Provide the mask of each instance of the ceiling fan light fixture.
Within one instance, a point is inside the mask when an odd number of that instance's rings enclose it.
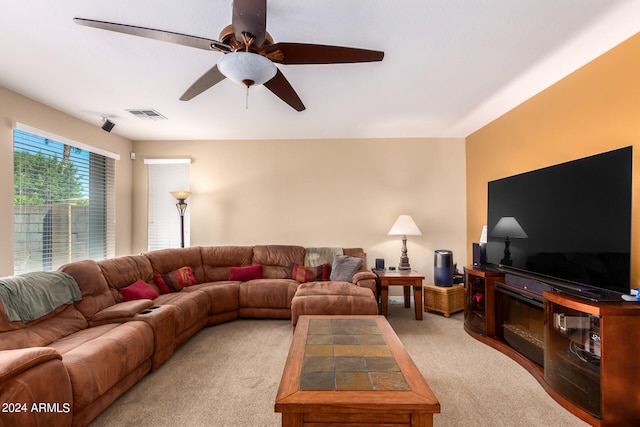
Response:
[[[276,75],[277,69],[274,63],[265,57],[255,53],[238,51],[226,54],[218,60],[217,65],[220,72],[227,78],[238,84],[248,87],[254,85],[261,85],[272,79]]]

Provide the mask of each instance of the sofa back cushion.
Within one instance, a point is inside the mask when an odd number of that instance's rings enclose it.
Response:
[[[77,282],[82,294],[82,300],[75,302],[76,308],[88,319],[92,318],[99,311],[115,304],[115,300],[97,262],[93,260],[83,260],[63,265],[59,270],[71,275]]]
[[[253,253],[253,246],[204,246],[200,248],[202,259],[202,265],[204,273],[204,278],[203,282],[222,281],[229,280],[230,271],[230,267],[243,267],[252,265]]]
[[[143,254],[149,259],[154,273],[159,274],[165,274],[179,269],[188,266],[192,268],[195,278],[198,283],[203,283],[205,280],[204,270],[202,264],[201,247],[190,247],[188,248],[178,248],[164,249],[147,252]]]
[[[305,257],[305,248],[301,246],[277,245],[256,245],[253,249],[253,260],[251,264],[259,264],[263,266],[262,273],[264,278],[273,279],[290,279],[292,266],[295,264],[303,265]]]
[[[119,289],[130,285],[141,279],[146,282],[160,294],[159,288],[155,285],[153,278],[153,271],[151,263],[148,257],[143,255],[128,255],[97,261],[100,267],[113,296],[117,303],[124,301],[123,297],[118,291]]]
[[[6,350],[30,347],[46,346],[59,339],[72,334],[88,327],[87,321],[82,313],[73,304],[69,304],[61,306],[46,315],[32,321],[25,323],[20,321],[8,322],[4,307],[0,302],[0,350]]]

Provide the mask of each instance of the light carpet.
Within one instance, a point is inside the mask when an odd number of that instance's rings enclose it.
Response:
[[[184,345],[158,370],[149,374],[118,399],[91,423],[90,427],[133,426],[138,427],[155,426],[230,426],[272,427],[281,425],[281,415],[274,412],[275,398],[292,336],[291,320],[262,320],[238,320],[202,329]],[[588,426],[555,402],[526,370],[506,356],[470,337],[463,329],[463,316],[461,312],[446,318],[439,314],[425,313],[423,322],[414,320],[414,310],[392,302],[389,307],[388,320],[441,403],[441,413],[434,416],[434,426]]]

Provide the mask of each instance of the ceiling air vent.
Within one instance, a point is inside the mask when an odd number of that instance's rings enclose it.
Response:
[[[166,120],[166,117],[160,114],[156,111],[152,109],[129,109],[125,111],[127,111],[139,118],[145,120]]]

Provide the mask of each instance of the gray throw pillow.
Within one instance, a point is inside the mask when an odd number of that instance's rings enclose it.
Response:
[[[353,277],[362,265],[364,259],[343,255],[335,255],[331,268],[330,281],[340,281],[351,282]]]

